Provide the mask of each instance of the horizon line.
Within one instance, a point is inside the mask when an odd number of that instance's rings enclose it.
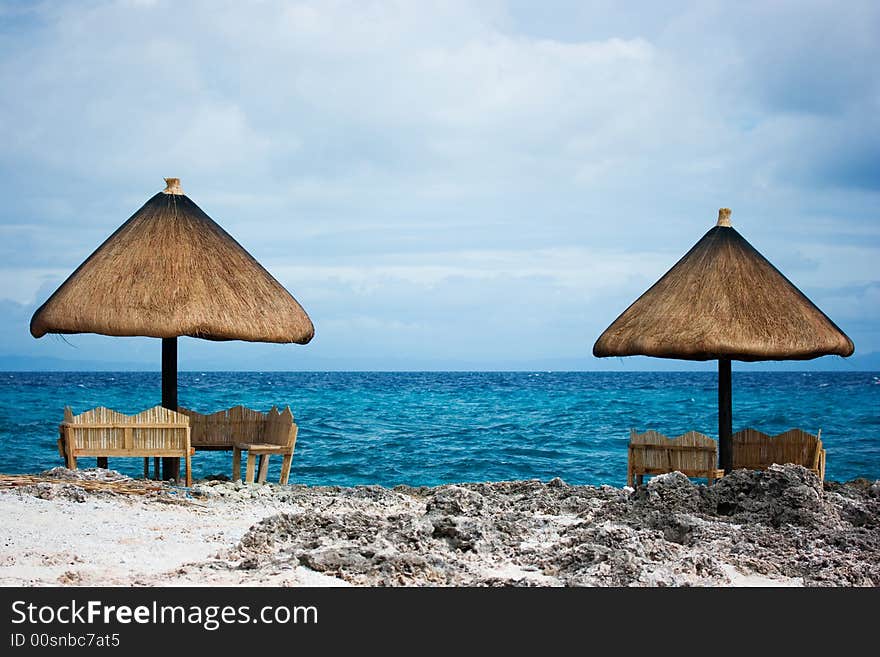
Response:
[[[630,370],[616,371],[604,369],[583,370],[579,369],[500,369],[496,370],[420,369],[407,370],[403,369],[343,369],[321,370],[285,370],[209,369],[197,369],[193,370],[178,370],[178,374],[191,373],[284,373],[317,374],[340,373],[408,373],[414,374],[435,373],[521,373],[525,374],[544,373],[586,373],[619,374],[636,373],[659,374],[679,373],[684,374],[716,374],[716,370],[695,370],[691,369],[671,370]],[[52,369],[48,370],[0,370],[0,374],[41,374],[64,373],[96,374],[151,373],[161,374],[161,369],[78,370]],[[880,373],[880,369],[845,370],[825,369],[802,370],[784,369],[774,370],[751,370],[747,372],[756,374],[769,373],[809,374],[818,373]]]

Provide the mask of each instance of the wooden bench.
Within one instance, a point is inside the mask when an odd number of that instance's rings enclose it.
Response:
[[[824,482],[826,454],[821,441],[821,429],[814,435],[800,429],[795,428],[774,436],[762,432],[751,428],[747,428],[732,435],[733,455],[733,469],[742,469],[765,470],[772,464],[782,464],[791,463],[801,465],[817,474],[820,480]]]
[[[77,469],[77,457],[97,457],[100,467],[107,467],[106,458],[111,457],[145,457],[145,478],[148,474],[149,457],[183,457],[186,462],[186,485],[190,486],[192,481],[191,458],[193,451],[190,442],[189,419],[184,415],[157,406],[135,415],[129,416],[104,407],[98,407],[75,416],[69,406],[64,408],[64,419],[59,428],[60,436],[58,442],[59,451],[69,469]]]
[[[628,452],[628,484],[631,488],[636,482],[642,486],[644,475],[663,474],[678,471],[689,477],[699,477],[706,478],[710,484],[725,473],[717,467],[717,444],[713,439],[703,434],[693,431],[671,439],[653,430],[649,430],[641,434],[631,430]]]
[[[269,457],[274,454],[283,456],[279,483],[287,484],[298,430],[289,406],[280,412],[275,406],[265,414],[242,406],[236,406],[227,410],[205,415],[180,407],[179,412],[189,418],[192,444],[196,450],[233,450],[233,481],[241,481],[241,451],[248,451],[245,482],[254,482],[255,460],[259,457],[257,481],[265,482],[267,476]]]

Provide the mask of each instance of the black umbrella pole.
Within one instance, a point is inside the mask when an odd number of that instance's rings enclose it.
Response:
[[[719,359],[718,366],[718,391],[719,451],[719,467],[728,473],[733,469],[732,430],[732,395],[731,372],[731,361],[727,359]]]
[[[162,406],[170,410],[178,411],[177,379],[177,338],[162,338]],[[162,480],[172,479],[179,479],[180,459],[175,457],[164,457],[162,461]]]

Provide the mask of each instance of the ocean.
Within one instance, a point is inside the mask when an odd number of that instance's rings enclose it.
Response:
[[[179,376],[179,404],[207,414],[239,403],[259,410],[290,405],[300,429],[289,482],[316,485],[437,485],[443,483],[555,478],[574,484],[625,484],[629,429],[653,428],[672,437],[692,429],[717,437],[716,373],[650,372],[414,372],[182,372]],[[859,477],[880,479],[880,372],[733,372],[733,431],[750,426],[775,434],[795,426],[813,432],[820,429],[827,454],[826,479],[844,481]],[[160,403],[159,372],[74,373],[68,372],[0,373],[0,473],[33,473],[63,464],[56,447],[57,428],[66,404],[77,413],[102,405],[129,414]],[[231,452],[198,452],[193,458],[194,477],[230,473]],[[110,459],[110,467],[134,476],[142,476],[142,459]],[[272,458],[269,478],[277,481],[281,459]],[[79,467],[93,467],[94,459],[82,458]]]

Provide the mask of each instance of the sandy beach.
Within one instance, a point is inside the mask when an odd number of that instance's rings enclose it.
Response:
[[[189,490],[163,485],[145,495],[87,490],[83,482],[104,481],[139,484],[110,471],[57,469],[44,473],[39,482],[0,490],[0,513],[4,519],[0,544],[0,584],[7,586],[98,585],[124,586],[237,585],[250,586],[461,586],[878,586],[880,577],[880,482],[820,483],[808,470],[790,465],[763,472],[736,471],[709,489],[677,473],[656,477],[641,489],[566,485],[560,479],[420,487],[321,487],[261,485],[202,480]]]

